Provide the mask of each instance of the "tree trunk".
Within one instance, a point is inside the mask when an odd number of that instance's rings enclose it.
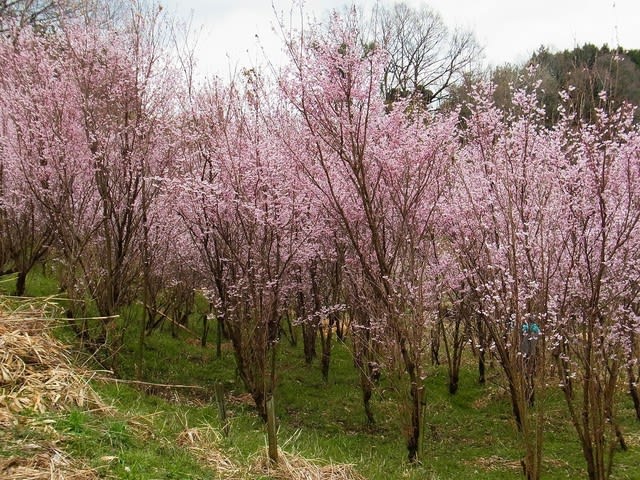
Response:
[[[518,431],[521,434],[523,430],[523,405],[517,400],[519,399],[518,388],[515,384],[515,379],[511,378],[508,378],[509,389],[512,406],[512,410]]]
[[[560,355],[561,354],[554,354],[559,377],[562,382],[562,389],[568,402],[573,398],[573,382],[571,376],[570,368],[567,360]]]
[[[446,315],[444,311],[439,312],[440,319],[438,323],[438,327],[441,333],[440,338],[444,345],[447,363],[449,383],[448,388],[451,395],[456,394],[458,389],[459,376],[462,354],[464,346],[463,337],[463,332],[460,327],[462,322],[462,318],[463,312],[457,309],[454,318]],[[445,326],[445,317],[453,321],[453,329],[452,338],[448,338]]]
[[[540,480],[540,472],[538,466],[534,463],[534,459],[528,454],[524,459],[521,460],[521,465],[523,469],[524,477],[525,475],[526,480]]]
[[[370,402],[372,395],[373,385],[367,371],[367,367],[361,357],[356,359],[357,368],[360,373],[360,381],[363,398],[363,405],[367,424],[371,425],[375,424],[375,419],[372,411]]]
[[[216,358],[220,359],[222,355],[222,341],[224,334],[224,323],[222,315],[218,313],[217,317],[217,321],[216,344]]]
[[[287,331],[283,330],[284,334],[288,338],[290,346],[292,347],[296,347],[297,345],[297,338],[295,330],[293,327],[290,315],[286,315],[287,327]]]
[[[486,347],[487,343],[486,338],[484,324],[482,318],[478,316],[476,323],[476,330],[478,338],[478,380],[479,384],[484,385],[486,382]]]
[[[422,416],[424,388],[421,372],[420,361],[420,356],[415,352],[411,351],[405,338],[398,334],[398,340],[405,369],[408,375],[410,384],[410,423],[407,436],[407,441],[408,459],[410,463],[414,463],[418,461],[421,453],[422,424],[423,420]]]
[[[449,377],[449,384],[448,391],[449,389],[449,394],[454,395],[457,393],[458,387],[459,377],[457,372],[450,372]]]
[[[345,326],[344,324],[344,320],[339,317],[336,317],[336,325],[335,323],[336,331],[336,337],[337,337],[339,341],[343,342],[345,337],[345,333],[344,330]]]
[[[208,315],[206,313],[202,315],[202,317],[203,329],[201,339],[201,346],[202,348],[206,348],[209,329]]]
[[[638,378],[635,374],[633,366],[629,365],[628,368],[628,379],[629,393],[632,399],[635,411],[636,419],[640,422],[640,395],[638,385]]]
[[[443,318],[439,315],[437,321],[437,325],[432,331],[430,346],[431,358],[432,365],[436,366],[440,365],[439,353],[440,345],[440,333],[444,334]]]
[[[423,429],[423,418],[422,414],[424,407],[424,388],[421,381],[415,374],[410,375],[411,383],[410,393],[411,399],[411,420],[409,434],[407,440],[408,459],[410,463],[418,462],[421,455],[421,444]]]
[[[19,269],[18,274],[16,281],[16,288],[15,292],[16,296],[23,296],[25,292],[26,286],[26,284],[27,270]]]
[[[481,385],[483,385],[486,383],[485,368],[485,352],[483,348],[482,347],[479,351],[478,360],[478,376],[479,374],[478,380]]]
[[[135,369],[136,379],[141,380],[143,379],[144,365],[144,347],[146,328],[149,319],[151,315],[149,308],[144,302],[144,306],[140,320],[139,330],[136,353]],[[146,301],[146,294],[142,301]]]
[[[324,382],[328,382],[328,379],[330,363],[332,344],[332,340],[333,330],[335,322],[335,318],[337,314],[333,313],[329,315],[328,322],[328,326],[325,334],[321,334],[322,348],[321,367],[321,371]]]
[[[638,346],[634,329],[630,327],[630,334],[629,343],[631,347],[627,355],[627,372],[629,392],[634,406],[635,414],[637,420],[640,421],[640,393],[639,389],[640,365],[638,368],[638,373],[637,375],[633,365],[638,357]],[[637,314],[640,312],[634,312]]]
[[[305,361],[309,366],[312,363],[316,356],[316,345],[317,331],[318,329],[316,324],[309,322],[315,322],[315,318],[312,320],[306,321],[302,324],[303,340],[303,346]]]

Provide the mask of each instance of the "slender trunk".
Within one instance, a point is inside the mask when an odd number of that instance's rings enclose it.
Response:
[[[370,402],[373,390],[373,383],[369,374],[369,364],[372,359],[369,317],[361,311],[354,311],[351,325],[351,329],[353,344],[354,365],[360,376],[360,383],[363,396],[363,403],[367,424],[372,425],[375,421],[371,408]],[[353,323],[357,321],[357,326]]]
[[[25,292],[26,286],[27,270],[23,269],[18,270],[18,275],[16,281],[16,287],[15,291],[16,296],[23,296]]]
[[[526,480],[539,480],[541,476],[543,433],[543,427],[545,422],[544,411],[541,405],[534,406],[533,400],[536,380],[544,384],[544,369],[536,369],[537,353],[534,345],[527,358],[519,358],[523,375],[518,386],[522,417],[522,438],[526,457],[521,461]],[[544,364],[544,356],[539,363]]]
[[[458,388],[459,376],[457,372],[451,372],[449,376],[449,394],[454,395],[457,393]]]
[[[305,321],[302,326],[303,338],[303,346],[305,361],[307,365],[310,365],[316,357],[316,346],[317,332],[318,328],[315,324],[316,319],[315,318]]]
[[[296,333],[293,327],[290,315],[286,315],[287,323],[288,338],[290,346],[295,347],[297,346],[297,338]]]
[[[330,363],[332,344],[333,328],[334,328],[336,313],[329,314],[328,325],[326,330],[326,334],[322,334],[322,346],[321,369],[322,376],[325,383],[328,382],[328,379]]]
[[[136,365],[135,371],[137,380],[142,380],[143,376],[144,348],[145,334],[146,330],[147,320],[149,317],[149,310],[144,302],[143,298],[143,305],[144,305],[142,313],[140,316],[139,335],[138,337],[135,366]]]
[[[373,390],[373,385],[367,371],[367,366],[362,358],[362,354],[357,354],[355,360],[356,366],[360,374],[360,381],[363,398],[363,403],[367,424],[371,425],[375,424],[375,419],[372,411],[370,402]]]
[[[479,351],[478,360],[478,382],[482,385],[486,384],[485,363],[485,353],[484,349],[481,348]]]
[[[411,388],[410,386],[411,406],[411,413],[409,434],[407,440],[408,460],[412,463],[416,462],[420,459],[422,447],[423,421],[424,399],[424,388],[418,371],[415,368],[410,374]]]
[[[587,471],[589,480],[601,480],[604,478],[597,472],[597,463],[596,452],[594,448],[596,439],[596,434],[594,426],[592,423],[594,419],[591,413],[591,392],[593,388],[593,384],[590,373],[592,360],[590,354],[592,338],[588,338],[586,359],[588,367],[585,371],[585,376],[583,382],[582,424],[584,435],[582,443],[583,453],[587,466]]]
[[[569,399],[573,399],[573,382],[569,363],[567,359],[562,355],[555,355],[558,373],[562,382],[562,388],[565,393]]]
[[[208,315],[206,313],[202,315],[202,317],[203,329],[201,339],[201,348],[205,348],[207,344],[207,340],[209,329]]]
[[[142,188],[142,226],[143,240],[142,251],[143,271],[143,279],[142,300],[143,310],[140,321],[140,331],[138,341],[138,347],[136,363],[136,377],[140,380],[143,376],[144,348],[145,332],[152,319],[152,302],[155,307],[157,298],[153,293],[151,282],[151,253],[149,250],[149,228],[147,212],[148,212],[148,201],[145,181],[143,179]],[[111,255],[109,248],[106,254]]]
[[[413,351],[405,338],[398,334],[398,341],[405,369],[408,375],[410,384],[410,423],[407,436],[407,442],[408,458],[409,462],[413,463],[419,460],[421,444],[423,416],[422,415],[424,399],[424,387],[421,373],[420,358],[419,354]]]
[[[505,369],[509,386],[510,398],[512,405],[512,409],[524,455],[520,462],[523,470],[524,477],[528,480],[540,480],[540,467],[542,451],[542,426],[544,422],[539,411],[537,416],[532,415],[528,398],[528,392],[525,361],[521,356],[513,359],[516,363]]]
[[[345,324],[344,320],[339,317],[336,317],[336,325],[335,323],[336,331],[336,336],[339,341],[343,342],[345,337],[345,331],[344,333]]]
[[[640,396],[638,384],[638,376],[636,376],[633,366],[630,365],[627,367],[628,371],[628,381],[629,393],[632,399],[637,420],[640,421]]]
[[[277,432],[276,423],[274,396],[276,376],[276,364],[277,356],[276,345],[275,340],[271,345],[269,385],[265,385],[264,389],[267,395],[265,406],[266,408],[268,443],[268,454],[270,461],[274,464],[278,462]]]
[[[640,422],[640,399],[639,382],[640,366],[638,369],[639,374],[637,374],[634,365],[636,358],[638,358],[638,346],[634,329],[630,327],[630,334],[629,343],[631,347],[629,350],[627,360],[627,364],[628,390],[632,400],[634,407],[636,419]],[[636,312],[637,315],[640,312]]]
[[[227,417],[224,398],[224,386],[222,382],[217,382],[215,385],[215,394],[216,400],[218,407],[219,417],[223,432],[225,437],[228,437],[230,426]]]
[[[445,336],[443,320],[442,315],[438,315],[437,324],[434,329],[432,329],[431,339],[430,346],[431,359],[432,365],[436,366],[440,365],[439,353],[440,347],[441,334]],[[447,348],[446,344],[444,348]]]
[[[226,321],[227,332],[232,343],[236,365],[236,371],[243,383],[246,389],[251,395],[254,401],[257,412],[264,422],[267,422],[266,407],[265,403],[266,395],[265,389],[267,386],[267,372],[265,364],[267,360],[266,341],[264,330],[260,339],[252,337],[247,344],[247,339],[243,338],[244,333],[241,326],[238,325],[238,320]]]
[[[478,338],[478,380],[479,384],[484,385],[486,382],[486,342],[483,322],[481,317],[477,317],[476,327]]]
[[[448,388],[450,394],[453,395],[457,393],[458,388],[459,376],[463,346],[462,337],[460,328],[461,322],[461,316],[460,311],[453,320],[454,323],[453,328],[452,338],[449,339],[446,332],[444,319],[446,318],[445,314],[441,311],[441,320],[438,322],[441,333],[440,337],[444,345],[447,363],[449,383]]]
[[[223,319],[221,314],[218,314],[217,317],[216,343],[216,358],[220,359],[222,355],[222,348],[223,326]]]
[[[512,410],[519,434],[523,432],[523,423],[524,417],[523,406],[519,399],[519,395],[518,386],[515,382],[517,381],[509,374],[507,374],[508,378],[508,382],[512,406]]]
[[[525,458],[521,460],[521,464],[523,471],[526,480],[540,480],[540,471],[539,466],[534,457],[534,452],[527,452]]]

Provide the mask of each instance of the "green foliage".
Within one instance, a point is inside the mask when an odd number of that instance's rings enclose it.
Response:
[[[559,115],[558,109],[562,102],[559,91],[568,92],[568,102],[565,106],[569,112],[575,114],[578,121],[592,121],[595,108],[614,109],[626,102],[636,107],[640,107],[640,50],[610,49],[606,44],[599,48],[592,44],[586,44],[581,47],[559,52],[552,52],[544,46],[539,48],[524,65],[505,64],[498,66],[490,73],[490,77],[495,86],[494,99],[497,105],[509,111],[512,105],[512,87],[521,88],[530,87],[539,82],[538,92],[541,104],[545,107],[547,125],[551,126],[557,122]],[[446,111],[463,104],[463,109],[460,116],[465,117],[469,115],[464,104],[470,100],[473,87],[482,80],[482,76],[467,75],[462,82],[451,90],[451,97],[441,106]],[[640,108],[636,108],[635,120],[640,122]],[[606,98],[599,96],[602,91],[606,91]],[[531,66],[535,66],[535,72],[528,71]]]
[[[619,49],[613,51],[606,45],[599,47],[592,44],[585,44],[572,50],[553,53],[543,46],[533,54],[525,66],[515,70],[519,73],[518,80],[508,79],[516,85],[525,81],[540,81],[541,101],[545,107],[548,125],[555,123],[558,118],[558,108],[561,103],[559,91],[569,92],[569,109],[575,113],[580,120],[592,121],[595,108],[616,109],[625,101],[636,106],[640,106],[640,68],[638,51]],[[504,89],[506,85],[501,75],[505,68],[499,68],[494,72],[493,79],[498,86],[498,90]],[[537,65],[537,70],[533,78],[523,75],[524,70],[530,65]],[[497,101],[502,105],[508,105],[511,99],[498,96]],[[608,94],[605,100],[600,95],[604,90]],[[640,120],[640,112],[636,112],[636,120]]]
[[[626,55],[636,66],[640,67],[640,49],[633,49],[631,50],[627,50],[625,53]]]

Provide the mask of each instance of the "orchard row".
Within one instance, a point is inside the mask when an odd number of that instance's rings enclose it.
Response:
[[[143,332],[150,330],[166,315],[185,310],[195,289],[203,292],[233,345],[239,374],[264,418],[278,367],[272,360],[286,317],[302,325],[307,358],[313,358],[317,337],[321,335],[323,375],[329,375],[332,334],[347,327],[355,363],[359,368],[366,417],[375,420],[369,404],[375,375],[381,368],[398,371],[406,379],[406,444],[410,461],[418,460],[422,436],[426,368],[434,335],[449,341],[450,389],[455,394],[462,347],[470,334],[480,360],[492,354],[502,367],[522,443],[525,478],[540,479],[544,421],[540,420],[535,400],[548,382],[560,387],[583,451],[590,479],[608,479],[615,444],[622,441],[614,410],[621,380],[626,378],[639,416],[638,382],[640,261],[640,135],[629,106],[609,110],[604,92],[591,124],[574,115],[569,91],[554,126],[548,126],[535,83],[513,92],[509,109],[494,105],[491,85],[478,84],[465,108],[438,114],[420,89],[394,99],[380,93],[390,57],[384,46],[364,41],[354,14],[333,15],[328,22],[288,31],[283,42],[290,61],[276,71],[246,70],[231,82],[213,80],[198,86],[189,80],[189,67],[169,46],[159,10],[154,10],[117,24],[70,21],[46,35],[24,28],[0,42],[0,268],[18,271],[18,293],[22,293],[27,272],[44,258],[55,266],[80,338],[107,342],[111,319],[135,300],[144,305]],[[99,332],[88,331],[83,316],[89,298],[104,319]]]

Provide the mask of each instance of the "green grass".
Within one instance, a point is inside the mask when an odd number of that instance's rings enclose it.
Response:
[[[349,463],[370,480],[404,479],[415,480],[522,479],[519,463],[521,452],[509,402],[497,367],[488,372],[489,380],[485,386],[478,385],[473,358],[466,358],[461,374],[459,392],[453,396],[448,393],[446,366],[428,367],[426,430],[422,463],[414,466],[407,463],[402,431],[403,420],[400,396],[406,379],[385,373],[376,389],[372,403],[376,424],[371,427],[365,423],[358,377],[347,345],[336,343],[332,358],[329,382],[323,382],[318,362],[306,366],[301,344],[293,348],[284,338],[278,347],[278,387],[275,395],[280,446],[287,451],[323,463]],[[228,439],[218,432],[214,446],[246,470],[267,444],[263,425],[251,406],[232,400],[243,393],[230,345],[224,344],[221,358],[216,357],[213,327],[207,348],[200,347],[197,336],[201,327],[194,317],[190,326],[196,337],[181,330],[174,339],[168,327],[147,337],[144,352],[144,381],[148,383],[192,385],[200,388],[170,388],[109,381],[95,382],[95,389],[117,410],[110,414],[83,411],[35,416],[40,421],[50,422],[63,437],[62,446],[69,453],[80,458],[109,478],[151,479],[216,478],[214,471],[176,441],[187,428],[203,427],[222,432],[212,386],[222,381],[228,396],[227,407],[231,425]],[[568,420],[563,399],[557,389],[552,388],[539,397],[548,419],[545,424],[543,479],[586,478],[583,458],[573,428]],[[616,452],[612,480],[632,480],[640,478],[640,424],[634,420],[631,402],[626,395],[621,395],[618,413],[622,428],[631,447],[628,452]],[[124,379],[134,379],[138,325],[119,325],[125,332],[116,362],[118,375]],[[11,431],[12,438],[47,441],[47,435],[23,421]],[[36,276],[29,278],[28,293],[50,292],[56,288]],[[0,446],[0,456],[12,456],[16,451]],[[243,478],[261,478],[253,473]]]
[[[419,466],[407,465],[397,387],[404,379],[383,377],[372,401],[377,424],[369,426],[365,423],[358,380],[347,345],[337,344],[333,354],[329,383],[323,383],[318,364],[305,365],[301,346],[293,348],[284,340],[279,346],[276,402],[279,424],[279,439],[284,448],[306,457],[328,462],[354,464],[365,477],[371,479],[405,478],[462,479],[481,478],[504,479],[520,478],[519,460],[521,452],[508,398],[502,385],[500,371],[489,371],[491,380],[484,386],[477,384],[474,365],[470,358],[462,372],[459,392],[454,397],[448,393],[446,367],[431,367],[427,381],[427,424],[423,460]],[[242,385],[236,376],[233,356],[228,347],[224,349],[222,358],[216,359],[213,345],[203,350],[181,332],[178,339],[158,332],[148,339],[145,355],[146,379],[155,382],[210,386],[221,380],[231,394],[242,393]],[[551,389],[538,400],[544,402],[546,414],[543,478],[579,478],[586,476],[581,453],[573,428],[567,420],[563,399],[558,391]],[[244,405],[231,405],[232,422],[231,435],[222,445],[241,463],[246,463],[266,442],[263,426],[251,408]],[[629,451],[616,453],[614,478],[633,479],[639,476],[640,455],[637,446]],[[203,405],[189,408],[186,417],[192,425],[205,420],[219,427],[216,408]],[[639,426],[633,421],[630,402],[623,395],[620,414],[625,432],[637,439]],[[214,395],[209,387],[205,392],[183,392],[183,401],[200,402]]]
[[[46,297],[58,294],[58,285],[56,279],[51,276],[46,267],[36,266],[27,276],[25,296],[34,297]],[[17,274],[9,274],[0,277],[0,294],[7,295],[12,295],[15,291],[15,287]]]
[[[117,478],[211,478],[213,472],[198,463],[195,458],[182,448],[175,444],[176,420],[175,425],[169,423],[172,411],[159,409],[155,417],[144,417],[141,411],[125,410],[115,415],[97,415],[74,411],[57,419],[56,429],[65,436],[65,449],[68,453],[86,460],[92,467]],[[101,393],[108,398],[111,393],[105,387]],[[138,398],[138,393],[129,393],[130,398]],[[126,390],[121,388],[119,394]],[[162,417],[162,422],[157,421]]]

